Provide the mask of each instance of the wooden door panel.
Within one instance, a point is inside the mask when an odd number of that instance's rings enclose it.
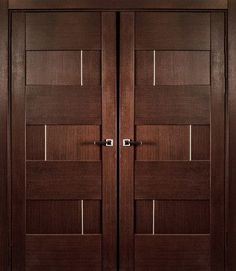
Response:
[[[47,156],[47,160],[90,160],[100,160],[101,158],[100,150],[99,146],[94,145],[94,141],[98,141],[100,138],[100,127],[93,125],[87,126],[79,125],[81,126],[61,125],[57,125],[53,126],[46,126],[46,134]]]
[[[84,229],[83,229],[85,234],[97,234],[102,233],[102,210],[101,201],[97,200],[84,200],[83,203],[83,215],[84,225]]]
[[[58,201],[44,200],[28,200],[26,206],[27,206],[26,213],[26,230],[27,234],[58,234],[77,233],[81,233],[81,201],[64,201],[56,200]]]
[[[209,181],[210,173],[210,163],[206,161],[202,162],[190,161],[164,161],[160,162],[146,161],[135,161],[135,199],[171,199],[169,200],[177,199],[209,199],[210,195],[210,185]]]
[[[76,124],[94,124],[101,125],[102,122],[101,117],[101,99],[102,89],[97,86],[88,86],[90,87],[82,86],[27,86],[26,91],[26,97],[27,101],[26,108],[26,118],[27,124]]]
[[[12,165],[13,174],[12,183],[12,245],[12,271],[70,270],[114,270],[116,266],[116,140],[116,44],[115,12],[33,12],[12,13],[12,105],[13,109],[12,114],[12,155],[15,159]],[[114,140],[114,146],[103,150],[95,142],[106,138]]]
[[[86,197],[94,199],[101,199],[101,162],[94,162],[60,161],[33,161],[26,163],[27,179],[27,199],[82,199]]]
[[[136,235],[135,238],[135,270],[143,271],[148,270],[156,270],[157,266],[160,271],[170,271],[174,270],[179,271],[210,271],[209,265],[210,263],[210,256],[209,252],[210,246],[210,239],[209,235],[154,235],[156,236],[148,235]]]
[[[194,125],[190,128],[192,129],[191,144],[191,159],[194,160],[210,160],[210,126],[206,125],[205,126],[201,125],[202,126],[196,125]]]
[[[136,51],[136,57],[137,63],[144,65],[137,65],[136,80],[137,86],[144,85],[210,85],[210,56],[209,51],[160,51],[154,50],[152,51]]]
[[[41,12],[42,13],[30,13],[26,14],[26,50],[80,50],[85,49],[94,50],[101,49],[101,20],[99,12],[80,12],[82,13],[72,12],[69,13],[65,12],[61,13],[57,12],[51,12],[50,14]]]
[[[139,86],[135,88],[135,123],[139,125],[143,124],[150,125],[158,123],[161,124],[209,124],[210,120],[210,112],[209,108],[210,98],[210,86]],[[147,78],[146,82],[151,82],[153,79]]]
[[[124,223],[120,229],[120,247],[121,269],[128,270],[187,270],[191,271],[208,270],[220,271],[224,270],[224,124],[225,76],[224,13],[204,12],[138,12],[121,13],[121,70],[120,77],[121,99],[120,113],[121,139],[129,138],[142,144],[121,147],[120,158],[121,169],[120,180],[120,224]]]
[[[26,271],[40,271],[49,270],[68,271],[72,270],[72,267],[78,267],[82,271],[87,271],[92,270],[96,271],[101,270],[102,259],[101,254],[102,251],[101,246],[102,241],[100,235],[62,235],[31,235],[27,234],[26,239]]]
[[[157,50],[210,50],[210,15],[206,13],[205,14],[197,13],[186,12],[178,13],[159,13],[158,15],[154,12],[144,13],[146,12],[140,12],[136,14],[136,41],[135,46],[137,50],[151,50],[155,48]]]
[[[45,127],[41,125],[28,126],[27,124],[26,129],[26,159],[29,160],[44,160],[45,158]]]
[[[26,84],[29,85],[95,85],[100,85],[100,74],[101,70],[100,65],[100,51],[28,51],[26,55],[26,71],[27,69]]]
[[[136,126],[136,139],[144,143],[136,150],[136,160],[189,160],[190,146],[189,139],[190,139],[188,126],[166,125],[152,125],[148,126]]]

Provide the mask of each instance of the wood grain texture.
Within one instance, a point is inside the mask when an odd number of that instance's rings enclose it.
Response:
[[[95,200],[84,200],[83,204],[83,208],[84,234],[97,234],[102,233],[102,210],[101,201]]]
[[[36,125],[34,126],[26,126],[26,159],[29,160],[44,160],[45,156],[45,130],[44,126]]]
[[[25,196],[25,113],[24,115],[25,107],[25,75],[24,71],[25,63],[25,13],[15,13],[12,17],[12,78],[11,82],[12,90],[11,88],[12,98],[11,102],[12,110],[12,142],[11,140],[12,148],[12,159],[11,163],[12,169],[12,185],[11,189],[12,213],[12,271],[25,271]]]
[[[101,55],[100,51],[83,51],[83,85],[86,86],[100,86],[101,84]],[[104,51],[104,44],[103,46],[103,53]]]
[[[206,86],[140,86],[135,88],[135,121],[136,125],[145,124],[209,124],[210,120],[210,87]]]
[[[136,138],[138,141],[142,141],[142,145],[136,148],[136,160],[189,160],[189,126],[165,125],[151,125],[149,126],[136,126]]]
[[[170,271],[174,270],[179,271],[198,271],[202,270],[206,271],[210,271],[210,235],[148,235],[150,236],[142,235],[135,235],[135,246],[136,250],[135,257],[135,270],[140,271],[152,270],[156,270],[157,266],[160,266],[160,270]]]
[[[27,199],[82,199],[84,198],[99,199],[101,198],[101,162],[76,162],[45,161],[38,162],[34,161],[28,161],[26,166],[27,170],[27,176],[26,180],[27,186]]]
[[[102,44],[103,48],[102,53],[102,129],[102,138],[112,138],[114,141],[114,146],[111,148],[102,148],[102,173],[103,179],[102,190],[103,188],[102,197],[102,218],[103,240],[103,270],[108,271],[117,269],[117,225],[118,221],[117,216],[117,182],[117,158],[118,160],[117,151],[117,75],[117,67],[116,60],[117,62],[116,54],[117,50],[116,46],[117,42],[116,29],[116,14],[113,12],[102,12]]]
[[[227,0],[203,0],[193,1],[185,0],[181,1],[177,0],[168,0],[170,1],[162,0],[158,1],[154,0],[129,0],[131,1],[123,0],[115,1],[115,2],[108,0],[82,0],[78,2],[77,0],[69,0],[65,2],[59,2],[56,0],[48,0],[43,2],[36,2],[33,0],[24,0],[20,1],[16,0],[9,0],[9,7],[12,9],[46,9],[51,8],[63,9],[67,8],[84,9],[92,8],[93,9],[101,9],[101,8],[114,10],[115,9],[121,10],[126,9],[158,9],[156,8],[167,9],[167,8],[176,9],[227,9]]]
[[[135,47],[139,50],[206,50],[210,50],[210,14],[206,13],[180,12],[167,12],[163,13],[159,12],[136,12],[136,43]]]
[[[190,201],[186,200],[184,201],[155,201],[155,233],[160,234],[210,234],[210,201]]]
[[[136,200],[135,203],[135,233],[140,234],[152,234],[153,232],[153,201],[151,200]]]
[[[82,125],[78,126],[66,125],[60,125],[56,126],[47,126],[47,159],[50,160],[101,160],[100,150],[99,146],[94,145],[94,141],[100,140],[100,127],[93,125]]]
[[[9,232],[10,228],[10,216],[8,212],[9,208],[9,195],[10,187],[8,181],[8,172],[9,162],[8,149],[9,143],[8,130],[9,126],[8,111],[8,103],[9,105],[8,96],[8,54],[8,0],[0,0],[0,31],[1,35],[0,42],[0,57],[1,61],[0,70],[0,83],[1,87],[0,98],[0,159],[0,180],[1,178],[0,187],[0,270],[8,270],[10,265],[9,252],[9,248],[10,236]]]
[[[210,85],[210,53],[206,51],[160,51],[156,53],[156,84],[159,85]]]
[[[133,235],[134,233],[134,203],[133,199],[134,193],[134,177],[133,166],[134,152],[133,148],[126,148],[121,145],[124,138],[134,139],[134,58],[134,39],[135,35],[134,30],[135,20],[135,16],[134,12],[122,12],[120,15],[120,102],[119,111],[120,117],[119,121],[120,125],[119,139],[120,145],[120,152],[119,163],[120,167],[119,182],[119,219],[120,223],[119,234],[120,238],[119,242],[120,256],[120,268],[129,271],[134,269],[133,255],[134,251]]]
[[[69,271],[78,269],[82,271],[100,271],[102,267],[101,246],[101,235],[63,235],[65,236],[57,235],[31,235],[27,234],[26,237],[26,271],[42,271],[46,270]]]
[[[202,162],[177,162],[171,161],[153,162],[135,161],[135,198],[138,199],[209,199],[210,195],[210,163],[206,161]]]
[[[154,52],[152,51],[140,51],[136,50],[135,53],[135,85],[138,86],[149,86],[153,85],[154,69]]]
[[[235,183],[236,175],[236,91],[235,93],[236,85],[236,23],[235,25],[236,17],[236,2],[233,0],[229,0],[228,23],[228,101],[228,110],[227,114],[228,122],[227,124],[228,128],[228,155],[227,159],[229,164],[227,165],[228,177],[227,197],[227,201],[228,212],[226,213],[228,236],[227,258],[228,270],[232,271],[236,269],[236,259],[235,255],[236,249],[236,189],[236,181]]]
[[[210,127],[208,126],[204,126],[194,125],[190,128],[192,129],[191,138],[191,159],[194,160],[210,160]]]
[[[85,49],[96,50],[101,48],[101,38],[100,34],[101,24],[101,17],[99,12],[62,12],[64,13],[56,12],[44,13],[26,13],[26,50],[74,50]]]
[[[41,201],[37,200],[28,200],[26,204],[26,230],[27,234],[64,234],[81,233],[81,208],[80,201],[65,201],[45,200]]]
[[[213,13],[211,16],[211,80],[211,97],[212,95],[211,104],[211,240],[211,267],[213,270],[220,271],[224,269],[224,265],[225,257],[224,258],[225,238],[224,234],[225,226],[224,222],[225,216],[225,160],[225,106],[224,102],[225,98],[225,58],[224,54],[225,50],[224,39],[224,13]]]
[[[101,125],[101,88],[99,87],[63,86],[28,86],[26,89],[26,118],[28,124],[92,124]]]

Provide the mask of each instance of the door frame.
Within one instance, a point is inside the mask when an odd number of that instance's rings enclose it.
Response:
[[[11,10],[46,10],[61,9],[92,10],[96,9],[102,11],[108,10],[117,11],[152,10],[198,10],[202,11],[214,9],[226,12],[227,16],[226,25],[228,26],[226,36],[228,43],[228,66],[226,111],[226,159],[225,163],[226,167],[226,176],[225,180],[226,186],[225,196],[226,230],[226,270],[231,271],[236,269],[236,189],[236,151],[236,0],[230,0],[213,0],[187,1],[167,0],[156,1],[152,0],[140,0],[137,5],[135,0],[117,0],[115,4],[109,0],[80,0],[82,1],[73,0],[67,1],[67,5],[61,1],[59,5],[57,1],[44,1],[36,2],[32,0],[24,0],[20,1],[14,0],[0,0],[0,101],[0,200],[0,269],[6,271],[11,270],[10,243],[11,229],[10,225],[11,217],[11,200],[10,196],[11,188],[11,168],[10,145],[11,133],[10,135],[9,74],[9,64],[8,64],[10,52],[9,35],[9,23],[11,16]]]

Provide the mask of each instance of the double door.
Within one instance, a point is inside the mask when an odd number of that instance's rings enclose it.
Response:
[[[224,202],[225,66],[225,36],[224,13],[218,12],[113,12],[71,12],[67,11],[33,12],[12,13],[11,60],[11,69],[12,201],[12,271],[133,270],[187,271],[224,270]]]

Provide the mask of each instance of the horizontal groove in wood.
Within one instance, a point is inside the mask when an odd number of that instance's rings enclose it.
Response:
[[[136,94],[135,99],[135,123],[139,125],[144,124],[192,124],[209,124],[210,120],[210,86],[140,86],[135,89]]]
[[[26,165],[27,179],[26,177],[27,191],[27,199],[97,199],[101,199],[101,162],[88,162],[72,161],[68,162],[56,161],[27,161]]]
[[[136,49],[140,49],[145,50],[149,49],[162,50],[166,49],[167,50],[210,50],[210,13],[176,12],[167,12],[163,13],[159,12],[136,12]]]
[[[102,267],[102,260],[101,235],[74,235],[26,235],[26,271],[36,271],[55,270],[59,271],[82,270],[87,271],[89,270],[100,271]]]
[[[177,161],[169,161],[153,162],[135,161],[135,198],[138,199],[194,199],[196,200],[209,199],[210,195],[210,161]]]
[[[85,86],[26,86],[26,118],[27,124],[92,124],[101,125],[101,87],[97,86],[83,87]]]
[[[141,271],[150,270],[156,270],[157,266],[164,266],[166,271],[171,271],[175,270],[182,271],[200,271],[198,270],[210,271],[210,235],[144,235],[135,235],[135,270]]]
[[[101,49],[101,17],[100,12],[62,12],[64,13],[56,12],[44,13],[40,13],[30,13],[26,14],[26,49],[29,50],[48,50],[46,49],[55,50],[59,49],[63,50],[88,49]]]

